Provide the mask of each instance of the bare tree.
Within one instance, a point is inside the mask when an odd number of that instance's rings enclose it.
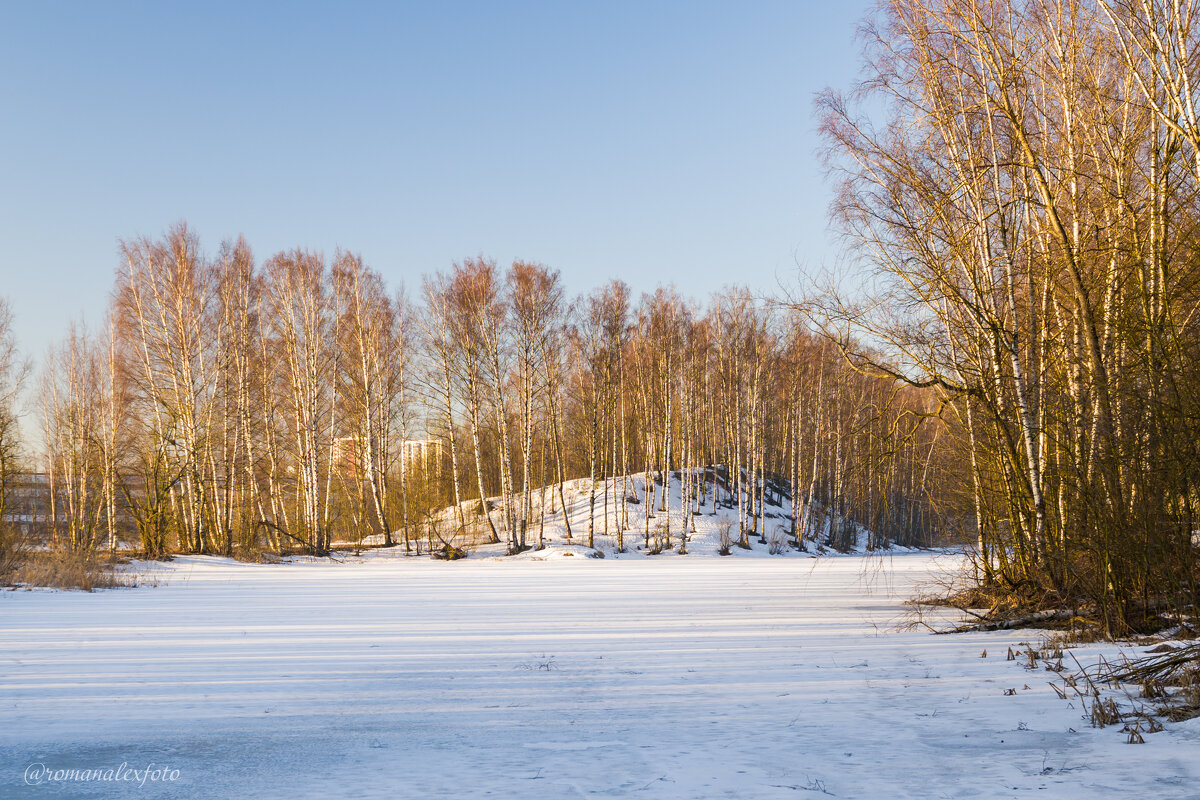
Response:
[[[337,257],[332,270],[333,289],[340,316],[337,324],[340,352],[339,392],[342,398],[342,426],[353,446],[355,465],[344,473],[360,487],[366,487],[375,527],[380,531],[387,546],[393,545],[392,534],[399,517],[404,523],[404,539],[408,541],[406,504],[402,501],[400,510],[390,507],[389,477],[395,472],[403,490],[406,485],[403,443],[409,424],[406,385],[409,358],[406,308],[402,298],[390,297],[380,276],[364,266],[360,257],[344,253]]]
[[[532,495],[533,487],[531,469],[534,450],[535,398],[544,391],[549,397],[550,413],[553,417],[556,411],[559,374],[559,365],[550,361],[556,352],[554,340],[563,323],[563,293],[558,273],[542,265],[515,261],[508,274],[508,292],[511,299],[517,369],[516,381],[521,421],[521,458],[523,473],[518,525],[520,547],[526,547],[526,532],[532,513]],[[540,532],[538,547],[543,545]]]
[[[12,506],[13,494],[18,477],[21,454],[21,442],[17,402],[20,391],[29,369],[29,364],[20,355],[12,328],[13,318],[11,307],[6,299],[0,297],[0,561],[7,561],[13,549],[15,535],[9,528],[9,511]]]
[[[336,400],[335,381],[338,370],[338,354],[332,343],[336,340],[338,317],[323,256],[298,249],[278,254],[265,264],[264,308],[269,324],[274,365],[284,390],[286,423],[290,437],[284,451],[295,476],[292,489],[292,500],[295,510],[290,526],[272,522],[278,530],[317,554],[329,552],[331,540],[331,478],[335,465],[336,427]]]

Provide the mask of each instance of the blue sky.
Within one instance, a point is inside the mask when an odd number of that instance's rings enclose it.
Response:
[[[560,269],[572,294],[616,276],[640,292],[666,282],[697,298],[735,281],[766,292],[800,263],[821,264],[834,258],[812,109],[812,94],[827,85],[848,86],[856,74],[859,51],[853,32],[868,2],[566,2],[555,3],[4,3],[0,12],[0,290],[14,304],[21,347],[36,358],[80,316],[93,325],[102,319],[121,237],[158,234],[175,221],[186,219],[212,253],[222,238],[244,233],[260,260],[290,246],[358,251],[394,285],[419,286],[421,276],[471,254],[538,260]]]

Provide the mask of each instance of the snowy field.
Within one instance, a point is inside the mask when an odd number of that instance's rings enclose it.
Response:
[[[1029,632],[943,636],[890,630],[904,611],[900,601],[935,568],[931,555],[821,558],[571,558],[435,562],[375,554],[370,558],[253,566],[212,558],[181,558],[158,569],[156,586],[91,594],[36,591],[0,592],[0,797],[759,798],[1193,798],[1200,797],[1200,720],[1170,725],[1140,745],[1127,745],[1119,727],[1095,730],[1046,684],[1054,675],[1003,659],[1008,647],[1032,636]],[[158,779],[64,783],[53,780],[54,769],[115,770],[123,764]],[[1082,647],[1075,652],[1085,662],[1100,651]]]

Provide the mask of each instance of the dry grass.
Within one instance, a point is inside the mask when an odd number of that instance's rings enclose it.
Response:
[[[1157,702],[1159,714],[1172,721],[1180,721],[1200,716],[1200,643],[1190,642],[1175,644],[1162,644],[1138,659],[1128,660],[1118,667],[1110,668],[1104,677],[1115,681],[1139,684],[1143,698]]]
[[[116,562],[103,554],[74,552],[63,547],[47,550],[28,550],[8,562],[4,571],[0,576],[0,583],[7,586],[31,588],[36,587],[86,591],[135,585],[135,580],[132,576],[118,572]]]
[[[1163,642],[1133,661],[1122,655],[1120,664],[1114,664],[1101,657],[1098,664],[1087,671],[1076,659],[1077,673],[1063,673],[1061,666],[1061,647],[1066,646],[1065,637],[1054,636],[1043,640],[1040,652],[1029,649],[1030,663],[1042,658],[1047,669],[1060,673],[1064,685],[1049,683],[1061,700],[1078,698],[1093,726],[1100,727],[1122,723],[1130,744],[1144,743],[1144,734],[1163,731],[1163,720],[1177,722],[1200,716],[1200,644],[1189,642],[1185,644]],[[1047,660],[1056,656],[1056,664]]]

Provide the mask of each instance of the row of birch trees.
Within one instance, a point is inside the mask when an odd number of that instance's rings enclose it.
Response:
[[[284,251],[259,264],[244,241],[233,239],[208,256],[193,232],[181,223],[160,238],[123,241],[109,317],[100,330],[71,329],[43,364],[40,393],[46,468],[53,496],[46,515],[53,537],[77,549],[133,544],[149,556],[176,551],[252,555],[265,551],[328,553],[335,542],[357,542],[370,533],[385,545],[444,547],[471,541],[503,542],[511,553],[546,544],[547,516],[556,516],[569,540],[596,547],[598,535],[618,547],[685,548],[697,516],[736,508],[733,540],[745,547],[774,538],[774,546],[854,546],[862,528],[872,532],[874,543],[920,544],[963,524],[950,495],[937,489],[950,467],[943,424],[917,424],[934,410],[934,394],[848,368],[837,349],[812,334],[801,315],[736,288],[717,294],[704,307],[665,287],[635,299],[628,286],[615,281],[569,301],[558,272],[541,264],[470,258],[424,278],[412,299],[393,290],[355,255]],[[569,494],[567,483],[582,478],[586,500]]]
[[[1020,602],[1094,609],[1110,633],[1126,630],[1148,612],[1195,603],[1200,479],[1200,122],[1200,25],[1194,3],[1178,0],[888,0],[864,29],[866,60],[863,82],[854,94],[827,93],[820,100],[831,168],[840,181],[839,222],[873,272],[860,293],[831,292],[812,314],[863,367],[938,391],[968,456],[981,582]],[[853,342],[873,342],[883,358],[864,353]]]
[[[75,329],[48,355],[41,384],[46,464],[54,498],[47,511],[52,529],[76,547],[114,546],[131,532],[145,554],[160,555],[172,550],[233,554],[240,549],[299,547],[314,553],[328,552],[336,529],[379,530],[386,538],[406,525],[405,469],[399,469],[398,452],[412,418],[407,340],[411,321],[403,298],[391,294],[380,277],[353,255],[340,254],[329,264],[321,255],[298,250],[278,253],[259,267],[242,239],[224,244],[214,258],[203,255],[196,235],[180,224],[161,239],[124,242],[107,326],[94,335]]]

